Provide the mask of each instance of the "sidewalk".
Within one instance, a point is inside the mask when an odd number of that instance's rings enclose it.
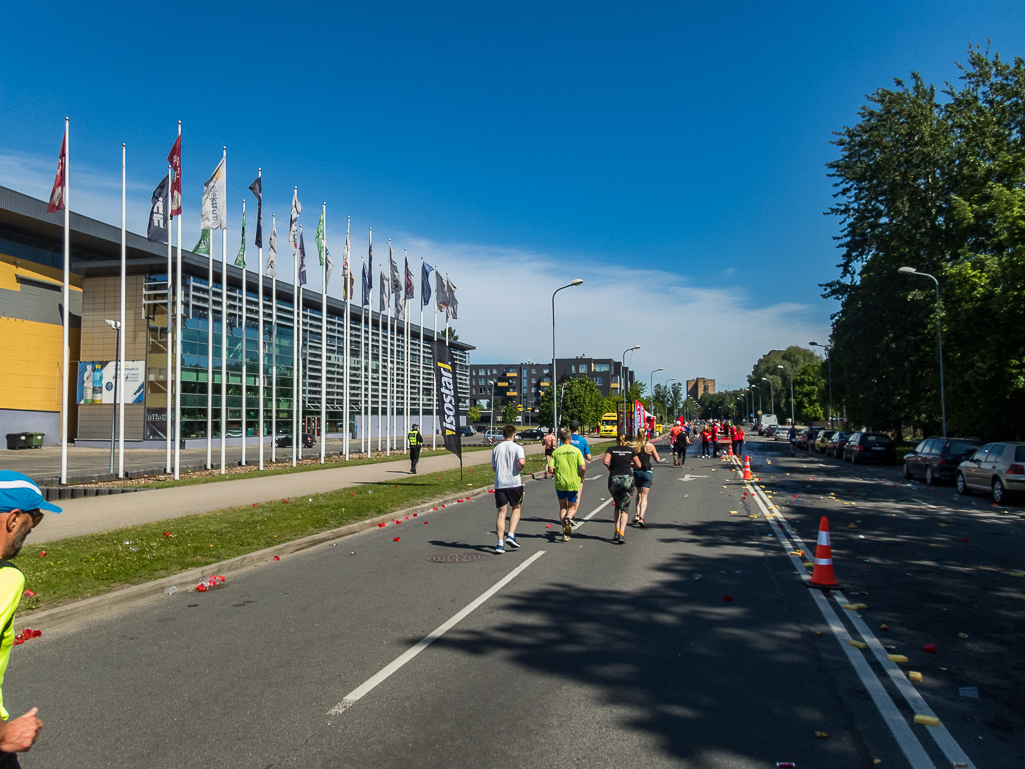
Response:
[[[44,526],[32,535],[33,545],[71,537],[108,531],[124,527],[183,517],[222,509],[298,496],[326,493],[362,484],[410,478],[408,458],[400,456],[377,464],[330,468],[322,470],[152,490],[139,493],[86,498],[61,501],[62,514],[48,514]],[[459,468],[458,458],[451,454],[421,459],[417,471],[423,475]],[[490,451],[464,453],[463,464],[467,471],[472,468],[491,474]],[[524,447],[528,455],[543,453],[540,443]]]

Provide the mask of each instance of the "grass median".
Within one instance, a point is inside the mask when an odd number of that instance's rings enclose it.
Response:
[[[327,493],[234,508],[50,542],[33,548],[30,536],[16,563],[26,577],[26,587],[36,594],[22,599],[21,612],[46,609],[218,562],[336,528],[491,484],[494,478],[489,465],[465,468],[461,482],[459,469],[415,476],[394,482],[368,483]],[[526,473],[542,469],[544,455],[527,455]]]

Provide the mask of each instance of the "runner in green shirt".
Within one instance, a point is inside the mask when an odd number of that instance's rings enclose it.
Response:
[[[549,459],[549,464],[552,469],[556,491],[559,502],[559,515],[563,530],[563,541],[569,541],[573,528],[572,520],[577,510],[579,493],[586,468],[586,462],[580,450],[571,444],[570,430],[562,429],[559,434],[561,445],[556,448]]]

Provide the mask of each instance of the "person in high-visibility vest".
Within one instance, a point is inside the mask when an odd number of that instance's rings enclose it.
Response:
[[[417,466],[424,441],[417,424],[413,424],[411,429],[407,436],[410,454],[411,467],[410,471],[413,475],[417,473]]]

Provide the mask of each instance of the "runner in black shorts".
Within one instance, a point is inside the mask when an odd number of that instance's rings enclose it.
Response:
[[[496,530],[497,536],[496,554],[504,554],[506,546],[518,549],[520,546],[515,536],[515,531],[520,518],[524,489],[520,474],[525,464],[525,453],[523,447],[515,443],[516,427],[510,424],[503,428],[504,440],[493,448],[492,457],[492,465],[495,471],[495,498],[497,510]],[[506,527],[506,506],[511,508],[508,529],[508,536],[505,535]]]
[[[676,461],[681,467],[685,463],[687,447],[690,443],[690,441],[686,433],[682,429],[677,435],[672,448],[676,457]]]
[[[628,437],[621,433],[617,437],[617,445],[608,449],[603,458],[603,463],[609,470],[608,490],[613,499],[615,507],[614,517],[615,521],[615,533],[612,540],[614,544],[625,544],[625,530],[627,523],[630,502],[634,488],[634,479],[633,470],[641,468],[641,463],[634,450],[628,443]]]

